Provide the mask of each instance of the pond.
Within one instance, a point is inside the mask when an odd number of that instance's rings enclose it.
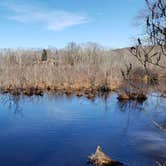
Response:
[[[117,95],[114,93],[107,98],[97,97],[93,100],[89,100],[85,97],[69,96],[71,97],[57,95],[45,94],[41,97],[33,96],[32,97],[20,96],[14,97],[7,94],[0,94],[0,164],[3,166],[86,166],[87,156],[94,152],[99,144],[102,147],[104,152],[114,159],[120,161],[129,166],[155,166],[157,161],[162,162],[166,160],[166,133],[159,130],[152,122],[154,120],[161,124],[166,122],[166,99],[158,97],[158,94],[150,94],[147,100],[143,103],[137,103],[132,101],[120,103],[117,99]]]

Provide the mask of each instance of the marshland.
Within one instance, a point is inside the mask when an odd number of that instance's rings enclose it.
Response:
[[[1,0],[0,7],[2,25],[0,31],[0,65],[0,166],[83,166],[87,165],[100,166],[166,166],[166,160],[166,46],[166,0],[118,1],[108,1],[104,3],[97,0],[78,2],[74,0],[57,2],[50,0],[46,1],[35,1]],[[134,16],[134,23],[137,27],[135,31],[129,23]],[[127,42],[131,36],[134,31],[131,42]],[[142,31],[138,30],[141,24]],[[110,33],[112,38],[108,40]],[[48,46],[50,44],[55,46]]]
[[[124,79],[122,75],[122,70],[126,68],[126,64],[131,63],[134,67],[131,74],[131,78],[135,83],[139,81],[141,86],[147,83],[146,76],[144,69],[140,63],[135,58],[130,52],[130,48],[126,48],[114,50],[102,47],[98,44],[94,43],[78,44],[72,42],[68,44],[65,48],[61,49],[44,49],[34,50],[14,49],[2,49],[0,52],[1,59],[0,60],[0,88],[2,92],[6,92],[12,93],[16,95],[23,93],[28,95],[39,94],[39,95],[47,91],[53,91],[55,92],[60,91],[68,94],[75,93],[78,95],[82,95],[85,93],[89,94],[97,93],[100,91],[115,91],[120,90],[123,86],[127,86]],[[165,94],[165,91],[163,83],[165,83],[165,73],[161,68],[157,68],[152,65],[148,68],[157,80],[160,85],[161,93]],[[161,59],[162,64],[166,64],[166,58]],[[153,90],[156,91],[156,88]]]

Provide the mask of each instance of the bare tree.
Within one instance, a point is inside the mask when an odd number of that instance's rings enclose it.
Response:
[[[152,66],[158,67],[163,70],[165,76],[166,74],[166,63],[163,63],[166,58],[166,0],[145,0],[147,9],[145,14],[144,15],[145,19],[144,17],[146,27],[147,43],[142,40],[143,39],[138,38],[136,46],[130,48],[130,51],[135,58],[136,56],[136,58],[144,68],[146,72],[147,75],[151,77],[150,73],[149,72],[149,67]],[[163,131],[166,131],[166,129],[161,125],[155,121],[153,121],[153,124],[158,128]],[[122,72],[124,79],[132,69],[128,67],[127,68],[127,72]],[[162,165],[159,162],[158,165]]]
[[[139,37],[137,40],[138,40],[137,44],[138,43],[135,47],[131,47],[130,50],[131,52],[143,66],[146,71],[148,71],[148,66],[149,64],[154,65],[161,68],[166,69],[166,64],[162,64],[163,58],[166,59],[166,0],[145,0],[147,8],[147,12],[144,19],[145,20],[147,39],[148,37],[148,43],[142,43],[142,41]]]
[[[166,0],[145,0],[146,6],[146,10],[144,10],[145,12],[142,16],[144,20],[144,24],[146,27],[146,40],[139,38],[137,40],[137,44],[129,49],[131,53],[137,60],[142,66],[144,69],[147,77],[146,78],[152,82],[156,83],[156,79],[157,74],[155,74],[150,70],[152,66],[156,68],[158,68],[162,69],[162,73],[166,74],[166,65],[164,62],[166,59]],[[131,73],[133,69],[133,65],[129,64],[131,65],[127,66],[127,70],[126,71],[122,71],[122,75],[125,80],[129,80],[130,78],[130,73]]]

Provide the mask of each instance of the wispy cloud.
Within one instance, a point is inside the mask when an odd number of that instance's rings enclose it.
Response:
[[[7,4],[7,3],[2,6],[9,10],[13,13],[12,15],[8,17],[8,19],[18,21],[16,22],[25,23],[39,23],[49,30],[57,31],[62,30],[69,27],[76,26],[76,25],[88,23],[90,21],[88,17],[86,16],[70,12],[61,10],[50,10],[39,7],[23,5],[19,4]]]

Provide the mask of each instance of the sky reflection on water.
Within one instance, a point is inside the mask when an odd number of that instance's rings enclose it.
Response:
[[[18,165],[25,166],[67,166],[85,166],[86,164],[87,156],[95,151],[97,145],[101,146],[105,152],[113,158],[122,162],[130,166],[155,166],[156,161],[162,161],[166,160],[166,154],[164,149],[166,148],[166,133],[162,132],[153,125],[152,120],[155,120],[160,123],[166,122],[166,112],[165,108],[166,104],[166,99],[157,97],[156,94],[151,94],[145,103],[127,102],[121,103],[116,99],[117,95],[112,93],[108,98],[97,97],[93,100],[89,100],[84,97],[79,98],[75,96],[70,97],[45,94],[43,97],[32,96],[32,97],[21,96],[15,97],[8,95],[0,95],[0,143],[1,147],[0,152],[0,163],[4,166],[14,166]]]

